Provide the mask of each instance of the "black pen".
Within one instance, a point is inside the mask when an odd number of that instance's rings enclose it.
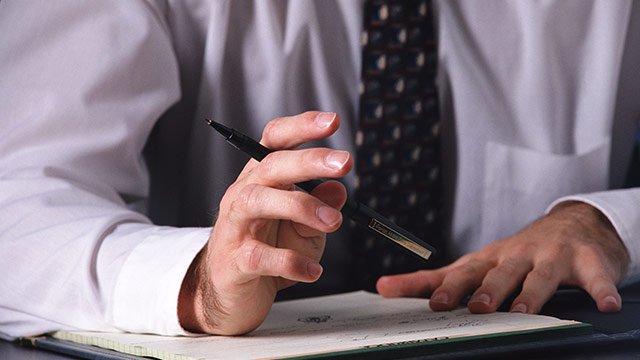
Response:
[[[341,212],[355,222],[367,228],[372,232],[389,240],[425,260],[426,260],[436,251],[433,247],[363,204],[348,198]],[[238,149],[244,152],[259,162],[266,157],[272,151],[251,138],[233,129],[227,127],[210,119],[205,119],[207,123],[225,137],[226,141]],[[323,182],[320,180],[312,180],[295,184],[300,188],[310,193],[317,186]]]

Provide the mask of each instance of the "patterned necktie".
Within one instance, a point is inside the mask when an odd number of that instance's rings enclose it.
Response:
[[[359,127],[356,136],[356,199],[362,202],[434,246],[442,253],[441,199],[439,139],[440,127],[437,92],[435,81],[437,54],[430,1],[369,0],[365,2],[362,42],[362,81],[360,87]],[[354,273],[357,288],[373,290],[377,279],[381,275],[407,272],[442,265],[442,256],[438,254],[426,263],[394,245],[360,228],[355,228],[353,243]]]

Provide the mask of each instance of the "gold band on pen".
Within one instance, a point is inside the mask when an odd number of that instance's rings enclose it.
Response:
[[[368,225],[368,227],[388,239],[393,241],[399,245],[409,250],[415,254],[426,260],[431,256],[432,253],[433,252],[420,245],[400,234],[374,218],[372,218]]]

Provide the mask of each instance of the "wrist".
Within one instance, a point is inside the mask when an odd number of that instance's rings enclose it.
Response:
[[[203,268],[202,263],[205,257],[204,254],[206,247],[198,253],[192,262],[183,280],[178,298],[178,317],[180,324],[185,330],[196,333],[204,331],[198,320],[198,310],[201,306],[200,302],[202,297],[200,293],[199,286],[202,277],[201,270]]]

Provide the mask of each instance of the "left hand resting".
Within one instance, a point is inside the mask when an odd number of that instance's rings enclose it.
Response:
[[[578,202],[566,202],[558,205],[549,213],[514,235],[494,242],[478,252],[467,254],[451,264],[442,268],[380,278],[377,283],[378,292],[385,297],[404,296],[431,296],[430,307],[437,311],[454,309],[466,295],[473,293],[468,303],[469,310],[474,313],[486,313],[495,311],[521,284],[522,288],[509,309],[514,312],[537,313],[561,285],[580,287],[588,292],[601,312],[615,312],[621,309],[622,303],[616,285],[625,275],[629,262],[629,254],[613,227],[603,214],[589,204]]]

